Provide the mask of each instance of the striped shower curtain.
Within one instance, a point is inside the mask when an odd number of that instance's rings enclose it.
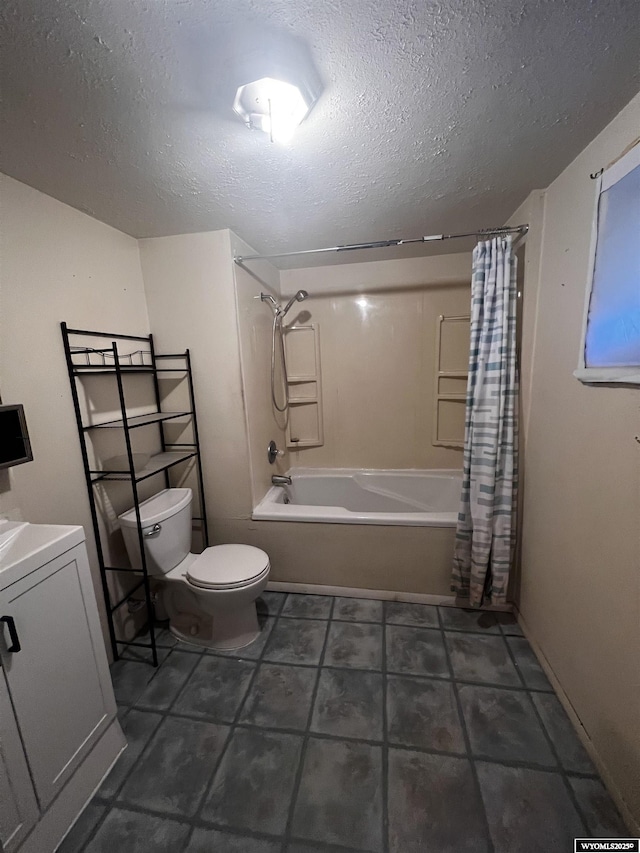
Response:
[[[479,606],[483,603],[502,604],[506,602],[509,573],[515,547],[518,468],[518,381],[516,358],[516,258],[512,251],[512,237],[507,236],[479,242],[474,251],[471,302],[471,338],[466,406],[463,483],[456,535],[451,589],[459,596],[469,600],[470,606]]]

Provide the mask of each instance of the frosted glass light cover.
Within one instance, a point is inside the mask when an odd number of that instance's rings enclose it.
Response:
[[[309,112],[310,107],[297,86],[274,78],[265,77],[240,87],[237,92],[234,104],[234,110],[250,127],[259,129],[270,135],[273,140],[284,143],[290,140],[296,128]]]

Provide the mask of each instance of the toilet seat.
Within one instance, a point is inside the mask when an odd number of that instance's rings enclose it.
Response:
[[[232,589],[239,588],[252,584],[270,570],[269,556],[260,549],[253,546],[235,544],[209,547],[188,566],[185,575],[186,580],[195,587],[202,589]]]

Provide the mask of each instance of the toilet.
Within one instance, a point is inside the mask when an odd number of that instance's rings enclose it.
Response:
[[[206,548],[201,554],[190,554],[192,489],[188,488],[170,488],[162,491],[140,504],[140,516],[148,573],[163,582],[163,602],[169,617],[171,633],[183,641],[208,648],[230,650],[239,649],[251,643],[260,633],[255,601],[267,586],[270,569],[269,556],[257,547],[239,544],[226,544]],[[138,527],[134,508],[119,516],[127,552],[133,568],[141,569]]]

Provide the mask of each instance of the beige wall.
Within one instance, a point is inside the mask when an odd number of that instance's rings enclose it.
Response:
[[[291,451],[292,465],[319,467],[432,468],[462,467],[462,450],[432,446],[436,323],[439,315],[469,314],[471,259],[468,253],[427,258],[334,265],[325,267],[282,271],[281,279],[284,298],[303,288],[311,297],[292,311],[290,318],[319,323],[324,417],[324,446]]]
[[[241,375],[240,349],[236,311],[236,299],[229,230],[142,240],[140,250],[149,315],[157,351],[172,352],[191,350],[208,517],[213,526],[210,532],[213,544],[219,541],[218,531],[221,520],[249,518],[252,507],[250,467]]]
[[[70,207],[5,176],[0,176],[0,389],[4,403],[23,402],[35,460],[0,473],[0,511],[36,523],[82,524],[85,528],[99,604],[104,617],[87,494],[60,329],[63,320],[73,327],[105,330],[133,334],[148,334],[148,321],[137,241]]]
[[[535,329],[529,329],[525,356],[525,479],[520,608],[526,628],[548,661],[593,744],[607,776],[636,822],[640,823],[640,451],[638,442],[640,389],[636,387],[588,387],[571,376],[577,366],[588,263],[595,184],[588,176],[613,160],[637,137],[640,120],[639,95],[547,189],[543,215],[533,213],[531,238],[527,250],[532,261],[524,285],[530,305],[535,308]]]

